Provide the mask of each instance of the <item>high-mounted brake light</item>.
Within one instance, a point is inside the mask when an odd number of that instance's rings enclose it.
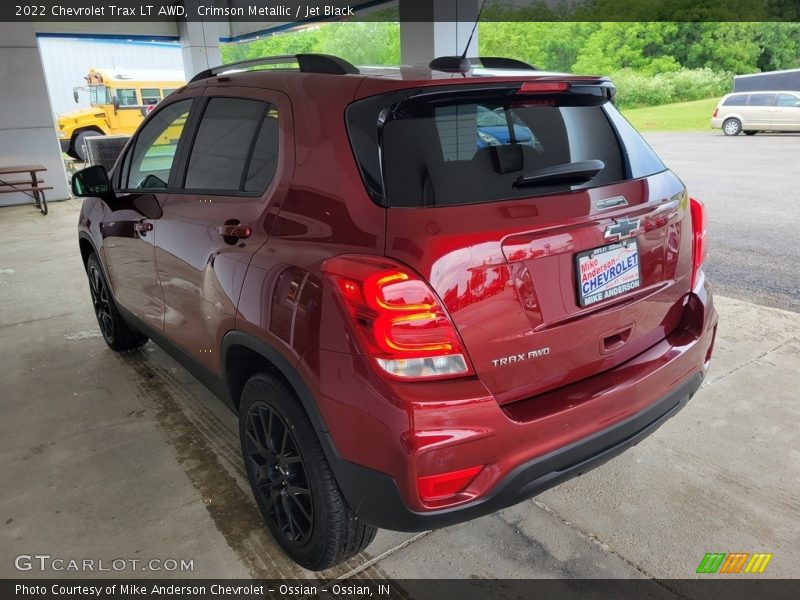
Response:
[[[475,478],[482,469],[482,466],[475,466],[466,469],[429,476],[422,476],[417,478],[418,491],[422,500],[428,502],[446,499],[456,495],[464,490]]]
[[[706,213],[704,205],[699,201],[690,197],[690,212],[692,224],[693,253],[692,266],[692,289],[693,289],[700,271],[707,255],[708,251],[706,220]]]
[[[440,301],[428,284],[409,269],[385,258],[364,256],[346,255],[330,259],[323,264],[323,271],[334,283],[349,313],[363,351],[374,359],[379,367],[390,376],[405,379],[426,379],[468,375],[471,371],[462,344],[453,324]]]
[[[570,89],[570,83],[566,82],[527,82],[522,84],[517,94],[535,94],[558,93],[564,92]]]

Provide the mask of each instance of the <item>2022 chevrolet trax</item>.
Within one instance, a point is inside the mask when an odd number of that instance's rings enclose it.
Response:
[[[704,209],[613,106],[614,87],[608,79],[544,73],[507,59],[437,60],[431,66],[360,70],[337,57],[298,54],[207,70],[157,105],[128,144],[110,175],[94,166],[74,176],[73,191],[84,198],[78,239],[104,341],[120,352],[154,340],[238,413],[244,461],[256,501],[271,532],[290,557],[311,570],[331,567],[366,547],[380,527],[411,532],[454,524],[512,505],[596,466],[641,440],[678,411],[700,387],[711,357],[717,318],[702,268],[707,246]]]

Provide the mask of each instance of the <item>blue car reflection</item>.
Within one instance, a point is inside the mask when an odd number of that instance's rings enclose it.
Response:
[[[491,110],[482,106],[477,106],[477,148],[483,148],[512,143],[510,132],[505,113],[502,109]],[[541,145],[527,126],[518,122],[513,125],[513,129],[516,143],[529,146],[541,152]]]

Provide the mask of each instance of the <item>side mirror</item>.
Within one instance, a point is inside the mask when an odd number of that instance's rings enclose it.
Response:
[[[77,172],[73,175],[71,184],[72,192],[75,197],[98,197],[107,202],[113,201],[116,198],[106,169],[100,165],[93,165]]]
[[[120,105],[120,103],[119,98],[115,95],[114,95],[112,100],[115,113],[119,109]]]
[[[79,103],[79,94],[77,88],[74,88],[73,91],[73,96],[75,103]]]

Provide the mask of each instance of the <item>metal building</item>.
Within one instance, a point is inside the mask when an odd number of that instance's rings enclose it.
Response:
[[[800,91],[800,69],[791,69],[744,75],[734,77],[733,92],[764,91]]]
[[[105,39],[101,36],[96,39],[66,37],[59,35],[39,34],[37,40],[45,73],[52,112],[58,114],[89,106],[88,95],[79,95],[79,104],[74,103],[73,88],[85,84],[84,78],[90,67],[102,68],[137,69],[164,69],[183,70],[183,61],[179,41],[153,41],[112,39]]]

